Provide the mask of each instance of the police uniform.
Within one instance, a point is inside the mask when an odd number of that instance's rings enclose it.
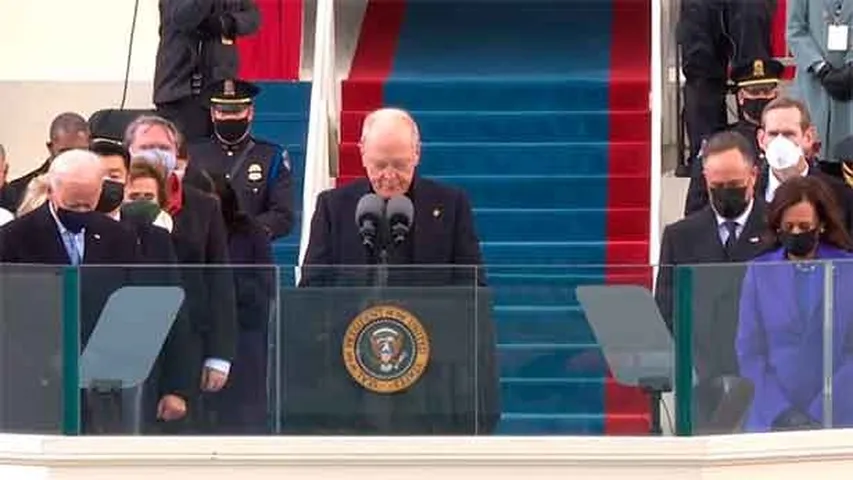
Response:
[[[738,89],[753,86],[765,85],[774,86],[779,83],[785,66],[776,60],[768,59],[754,59],[733,66],[731,74],[732,81]],[[691,165],[691,178],[685,204],[685,216],[703,209],[709,202],[706,182],[704,178],[700,151],[697,162]],[[765,163],[764,154],[758,143],[757,134],[760,124],[760,113],[745,114],[746,107],[740,109],[738,122],[727,128],[744,136],[753,146],[753,156],[760,171],[763,171]],[[755,110],[760,112],[771,99],[762,99]],[[759,184],[755,191],[764,191],[763,185]],[[765,178],[761,176],[758,182],[762,182]]]
[[[214,124],[215,134],[210,138],[188,146],[189,162],[186,180],[191,183],[203,176],[204,171],[213,174],[226,175],[239,198],[241,210],[256,220],[264,229],[272,240],[286,235],[291,231],[293,224],[293,210],[290,166],[287,153],[282,147],[246,134],[244,138],[232,143],[226,142]],[[259,92],[259,88],[248,82],[237,80],[224,80],[214,85],[209,95],[210,107],[234,111],[250,107],[254,98]]]
[[[727,89],[727,70],[730,58],[732,64],[736,65],[755,58],[770,58],[770,28],[776,7],[775,0],[683,0],[676,33],[681,52],[682,69],[685,75],[684,96],[684,119],[690,144],[690,160],[697,159],[702,142],[715,133],[727,128],[727,111],[725,101]]]

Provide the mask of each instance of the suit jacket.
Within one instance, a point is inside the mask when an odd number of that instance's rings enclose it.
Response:
[[[187,314],[183,312],[176,317],[150,378],[157,381],[145,386],[150,389],[148,411],[153,412],[160,397],[165,394],[176,394],[188,399],[198,383],[198,368],[189,355],[200,349]],[[141,262],[149,266],[135,270],[133,280],[136,285],[155,285],[159,286],[174,285],[181,286],[181,272],[177,265],[177,258],[169,232],[148,222],[143,222],[123,216],[120,222],[139,240]],[[153,415],[149,420],[154,421]]]
[[[172,237],[181,271],[186,294],[185,306],[194,330],[202,339],[203,358],[216,358],[231,361],[235,355],[237,326],[235,297],[232,272],[225,266],[229,263],[227,234],[217,199],[191,186],[183,184],[183,208],[175,215]]]
[[[429,269],[420,268],[396,269],[389,273],[389,279],[396,272],[400,284],[413,285],[442,285],[457,284],[474,286],[475,279],[482,285],[484,274],[474,269],[482,264],[478,237],[475,231],[472,212],[467,196],[460,190],[417,176],[409,193],[414,205],[415,217],[409,235],[411,239],[411,265],[440,265],[448,267]],[[318,283],[343,283],[364,284],[365,268],[346,268],[346,266],[364,266],[370,263],[355,222],[355,210],[360,197],[373,191],[368,179],[360,179],[347,185],[320,193],[312,220],[310,239],[303,266],[302,285],[314,285]],[[327,266],[345,266],[332,269]]]
[[[237,305],[238,321],[241,332],[248,331],[266,332],[269,319],[270,307],[275,291],[275,263],[272,257],[272,251],[266,231],[252,218],[242,215],[230,226],[229,237],[229,254],[234,267],[233,271]]]
[[[834,194],[837,202],[842,214],[842,218],[849,233],[853,233],[853,190],[842,180],[832,175],[825,173],[822,168],[818,165],[821,162],[811,162],[807,175],[811,177],[820,179],[827,185]],[[769,177],[772,173],[766,164],[763,169],[760,171],[755,190],[756,196],[765,199],[767,190],[769,186]]]
[[[807,318],[801,316],[798,297],[803,288],[796,280],[798,265],[786,260],[783,249],[777,249],[755,259],[746,272],[740,303],[740,318],[736,345],[741,375],[751,380],[755,387],[754,399],[744,427],[749,431],[769,431],[779,415],[793,407],[818,421],[822,421],[823,367],[824,293],[825,267],[817,264],[807,279],[807,288],[813,300]],[[834,370],[825,374],[833,375],[833,427],[848,427],[853,425],[853,406],[849,405],[853,394],[853,343],[850,338],[853,319],[853,298],[849,294],[849,287],[853,282],[853,254],[822,243],[816,258],[823,260],[844,260],[833,262],[833,337],[832,354]]]
[[[731,253],[727,254],[720,239],[716,216],[712,208],[708,206],[696,213],[666,227],[663,234],[655,298],[668,327],[672,330],[675,319],[674,308],[674,291],[679,288],[674,278],[676,267],[680,265],[690,268],[692,287],[688,293],[692,299],[692,314],[694,365],[701,381],[722,375],[738,373],[734,346],[737,323],[740,285],[745,267],[737,264],[751,260],[769,248],[762,236],[765,229],[765,204],[755,199],[752,209]],[[688,266],[700,265],[694,268]]]
[[[51,265],[70,265],[70,260],[47,202],[36,210],[5,225],[0,230],[0,262],[6,263],[46,264]],[[138,263],[140,259],[137,239],[129,231],[113,220],[103,215],[93,215],[85,231],[84,257],[81,262],[85,265],[130,265]]]

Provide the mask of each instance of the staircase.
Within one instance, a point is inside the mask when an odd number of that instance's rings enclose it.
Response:
[[[574,289],[578,284],[648,283],[648,273],[616,269],[614,265],[648,265],[650,166],[649,64],[651,0],[522,0],[497,2],[373,0],[369,3],[349,80],[344,83],[340,183],[363,175],[357,148],[362,120],[368,111],[381,106],[398,106],[410,110],[421,128],[423,143],[420,174],[463,188],[470,196],[488,270],[488,283],[494,288],[504,414],[499,429],[503,434],[587,434],[642,433],[647,431],[646,399],[635,389],[620,387],[611,380],[586,319],[575,298]]]
[[[281,145],[286,148],[291,166],[294,212],[294,225],[289,235],[276,241],[273,245],[273,255],[277,265],[281,265],[281,280],[283,285],[294,285],[294,272],[292,266],[297,265],[300,240],[302,213],[302,193],[304,175],[305,149],[307,134],[311,84],[307,82],[280,82],[264,81],[257,83],[262,92],[256,100],[256,109],[253,130],[253,136]]]

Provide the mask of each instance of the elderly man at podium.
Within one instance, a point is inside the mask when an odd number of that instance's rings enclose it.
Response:
[[[382,238],[370,239],[364,223],[369,222],[374,210],[383,208],[382,202],[392,198],[409,200],[410,208],[406,235],[388,249],[387,263],[394,265],[443,265],[443,275],[429,275],[429,284],[471,283],[477,266],[481,264],[480,243],[474,228],[472,210],[466,194],[461,190],[418,176],[416,170],[420,160],[420,133],[414,119],[404,110],[385,108],[370,113],[364,121],[360,145],[362,161],[367,177],[319,194],[311,226],[311,233],[303,268],[303,285],[316,283],[319,270],[310,266],[344,265],[349,266],[382,263],[375,244],[382,242]],[[417,282],[424,283],[428,280],[415,278],[427,274],[424,268],[417,273],[406,276],[405,283]],[[346,274],[338,269],[338,284]],[[356,218],[359,207],[361,217]]]
[[[362,434],[409,435],[487,434],[493,431],[500,413],[494,335],[490,314],[490,299],[480,273],[481,255],[470,204],[464,192],[418,176],[416,171],[420,158],[420,138],[417,124],[407,112],[386,107],[369,114],[364,121],[360,147],[366,178],[320,194],[312,221],[310,239],[302,271],[301,287],[287,293],[281,340],[282,385],[286,394],[281,408],[283,429],[289,433],[358,435]]]

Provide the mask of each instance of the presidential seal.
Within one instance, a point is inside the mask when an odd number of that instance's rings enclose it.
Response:
[[[407,389],[419,380],[427,368],[430,354],[430,344],[428,334],[416,317],[408,311],[394,305],[377,305],[365,310],[353,319],[346,331],[343,342],[343,357],[346,368],[354,380],[366,389],[377,393],[388,394],[396,393]]]

